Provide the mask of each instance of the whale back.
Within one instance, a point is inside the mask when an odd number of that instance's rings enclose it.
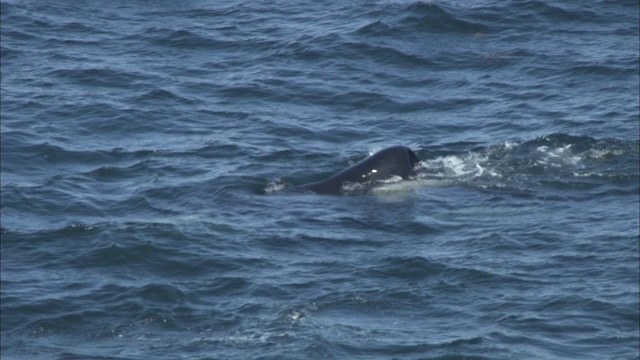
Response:
[[[393,176],[398,176],[404,179],[407,179],[414,167],[420,161],[413,151],[406,147],[402,146],[393,146],[382,150],[325,180],[289,188],[295,191],[310,191],[321,194],[340,194],[345,183],[352,183],[369,184],[376,181],[387,179]]]

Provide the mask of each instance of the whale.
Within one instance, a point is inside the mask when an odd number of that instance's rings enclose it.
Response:
[[[297,192],[311,192],[319,194],[339,195],[345,193],[345,187],[354,184],[361,184],[360,188],[366,189],[372,186],[377,182],[396,177],[400,177],[406,180],[412,174],[413,170],[420,160],[412,150],[404,146],[392,146],[379,151],[348,168],[343,170],[332,176],[326,179],[316,182],[289,187],[287,190]]]

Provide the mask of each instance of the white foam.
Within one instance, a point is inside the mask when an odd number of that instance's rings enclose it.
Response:
[[[580,154],[574,154],[572,150],[572,145],[570,144],[565,146],[553,148],[546,146],[541,146],[536,149],[539,152],[543,154],[542,158],[536,161],[538,164],[551,166],[556,167],[561,167],[569,165],[572,166],[579,166],[584,158],[584,156]]]
[[[485,171],[482,165],[487,159],[487,158],[476,153],[470,153],[463,157],[451,155],[452,156],[439,157],[421,162],[421,167],[427,170],[428,174],[424,174],[429,178],[457,179],[462,178],[471,178],[481,176]]]
[[[280,178],[276,178],[268,184],[265,188],[265,192],[268,194],[278,192],[285,188],[288,184],[281,179]]]
[[[619,156],[624,154],[624,150],[617,150],[595,149],[590,149],[590,150],[586,152],[585,157],[593,159],[598,159],[611,156]]]

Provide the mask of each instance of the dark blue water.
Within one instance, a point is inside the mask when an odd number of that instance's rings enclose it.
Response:
[[[637,1],[359,1],[259,2],[229,1],[1,1],[1,358],[11,359],[637,359],[639,351],[639,162],[639,5]],[[328,177],[383,147],[409,145],[422,160],[412,179],[379,184],[366,194],[334,196],[285,192],[283,188]]]

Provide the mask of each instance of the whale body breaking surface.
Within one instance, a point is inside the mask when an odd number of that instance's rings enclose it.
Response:
[[[377,182],[389,179],[396,176],[406,180],[411,174],[414,168],[420,161],[414,152],[406,146],[392,146],[379,151],[348,168],[343,170],[325,180],[291,187],[286,191],[309,192],[320,194],[340,195],[346,186],[352,184],[371,186]]]

